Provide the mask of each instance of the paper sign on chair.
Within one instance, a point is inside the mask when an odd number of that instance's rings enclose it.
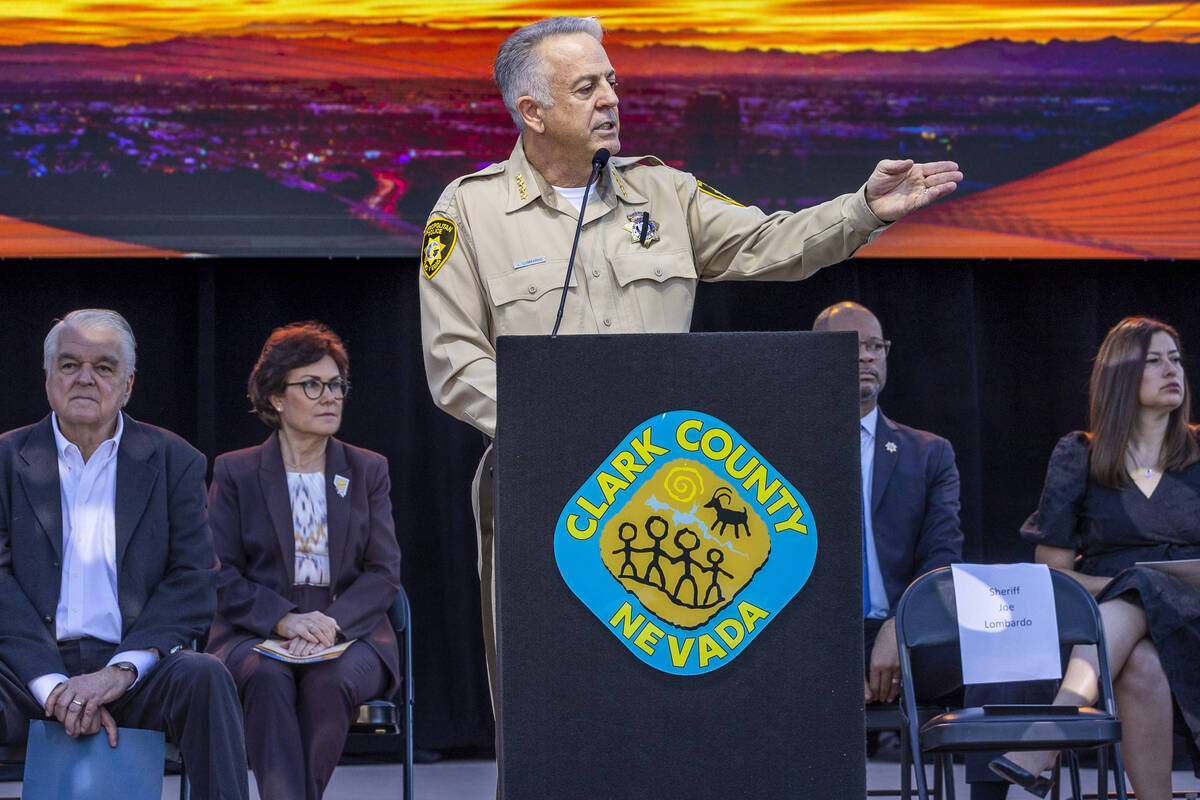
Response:
[[[1058,679],[1062,677],[1055,603],[1048,566],[1041,564],[1018,563],[1014,564],[952,564],[958,618],[963,679],[965,684],[971,684]]]

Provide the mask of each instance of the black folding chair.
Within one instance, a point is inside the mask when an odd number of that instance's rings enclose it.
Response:
[[[1051,569],[1050,573],[1056,606],[1060,648],[1094,644],[1098,650],[1100,708],[1038,705],[983,706],[951,710],[920,724],[914,713],[908,713],[909,737],[913,763],[920,764],[925,753],[934,755],[950,800],[954,800],[952,753],[969,751],[1058,750],[1066,755],[1075,800],[1082,800],[1076,751],[1099,748],[1098,797],[1107,798],[1106,756],[1110,751],[1117,797],[1126,800],[1125,781],[1120,752],[1121,725],[1117,717],[1099,609],[1088,590],[1071,578]],[[905,710],[916,710],[911,652],[922,648],[958,644],[958,627],[952,571],[948,566],[927,573],[909,586],[898,605],[896,616],[902,676],[902,699]],[[915,771],[920,800],[927,800],[928,792],[923,768]]]
[[[909,730],[906,716],[901,705],[879,703],[865,706],[865,728],[867,733],[897,732],[900,742],[900,785],[895,789],[879,788],[867,790],[868,797],[906,797],[911,795],[911,767],[913,754],[908,742]],[[917,708],[918,723],[921,724],[946,710],[939,706],[930,706],[922,705]],[[936,800],[941,800],[943,793],[940,771],[935,770],[934,777],[933,795]]]
[[[392,698],[370,700],[360,706],[357,717],[352,724],[348,740],[349,749],[357,749],[356,745],[377,743],[384,736],[383,743],[394,743],[400,736],[403,749],[403,800],[413,800],[413,744],[412,740],[413,690],[411,643],[411,614],[407,596],[402,586],[389,609],[389,617],[396,632],[402,671],[402,684]]]

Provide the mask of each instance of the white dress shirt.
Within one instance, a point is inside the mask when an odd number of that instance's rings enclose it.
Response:
[[[56,613],[56,637],[59,641],[87,637],[113,643],[121,642],[122,622],[118,601],[115,517],[117,454],[123,430],[123,415],[118,415],[118,424],[113,437],[101,443],[85,463],[79,448],[60,433],[56,415],[52,414],[52,427],[56,442],[61,495],[63,552],[60,595]],[[138,681],[154,666],[158,658],[152,651],[133,650],[116,653],[107,663],[129,661],[138,668]],[[34,679],[29,684],[30,691],[42,706],[57,684],[68,679],[64,674],[52,673]]]
[[[862,484],[864,537],[864,544],[870,594],[870,611],[867,618],[886,619],[889,606],[874,540],[871,503],[872,495],[875,437],[879,413],[878,406],[860,420],[860,449]]]

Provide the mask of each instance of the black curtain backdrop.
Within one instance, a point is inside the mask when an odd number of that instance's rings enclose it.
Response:
[[[468,484],[484,443],[479,433],[435,409],[427,391],[420,350],[416,260],[295,260],[5,261],[1,334],[8,354],[0,426],[6,429],[36,421],[46,414],[40,344],[53,319],[79,306],[112,307],[128,317],[138,338],[138,374],[129,411],[135,418],[173,429],[209,456],[263,441],[269,431],[248,410],[245,381],[264,339],[275,326],[299,319],[321,319],[340,333],[350,349],[353,386],[340,437],[388,456],[405,585],[413,603],[417,747],[445,752],[485,751],[492,746],[492,722],[481,644],[475,543]],[[1200,262],[884,261],[863,259],[830,268],[802,283],[705,284],[700,291],[692,328],[703,331],[808,329],[819,310],[836,300],[857,300],[875,311],[893,345],[881,407],[892,419],[946,436],[955,447],[961,478],[967,560],[1002,561],[1029,559],[1033,550],[1018,538],[1017,529],[1036,504],[1049,452],[1061,434],[1086,425],[1086,386],[1092,358],[1107,329],[1128,313],[1158,316],[1179,328],[1186,350],[1200,347],[1200,323],[1193,309],[1200,290]]]

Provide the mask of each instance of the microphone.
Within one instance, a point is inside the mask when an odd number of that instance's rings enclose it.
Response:
[[[577,225],[566,271],[556,319],[551,336],[556,337],[562,317],[565,305],[565,300],[569,285],[569,280],[573,270],[573,264],[576,253],[587,203],[590,186],[596,179],[600,171],[607,163],[611,155],[607,148],[599,148],[594,154],[591,162],[592,170],[585,186],[578,217]]]

